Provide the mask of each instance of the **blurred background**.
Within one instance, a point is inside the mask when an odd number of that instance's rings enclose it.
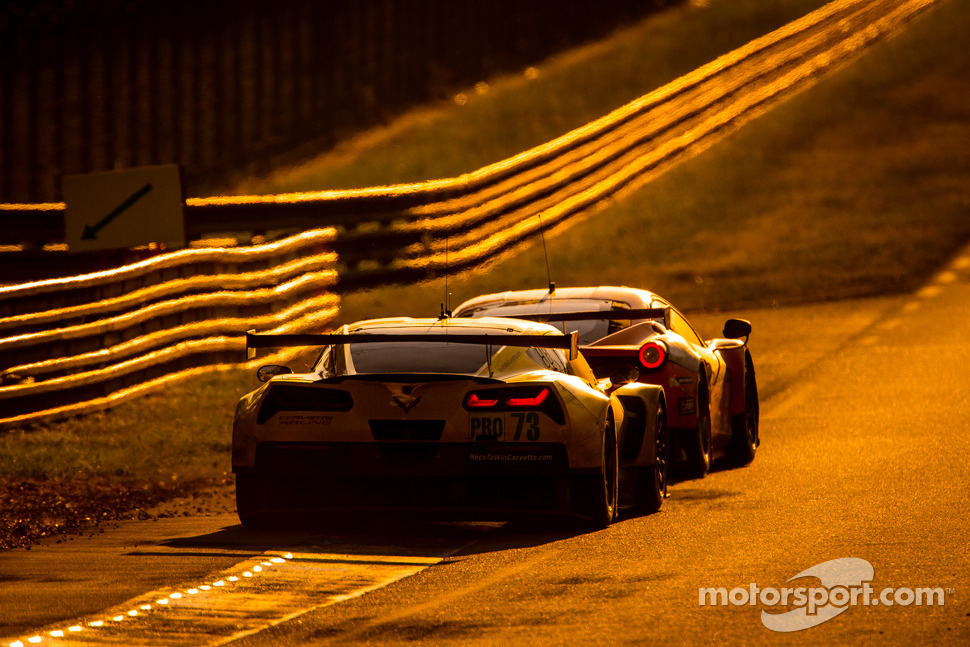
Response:
[[[440,0],[284,0],[276,3],[263,0],[75,0],[59,1],[10,0],[0,4],[0,154],[0,202],[58,202],[62,175],[175,162],[184,164],[187,195],[205,195],[239,177],[325,150],[346,135],[387,121],[409,107],[450,96],[455,89],[590,40],[678,0],[599,0],[593,12],[588,3],[543,0],[471,2]]]

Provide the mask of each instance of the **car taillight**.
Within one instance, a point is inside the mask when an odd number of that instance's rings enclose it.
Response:
[[[475,393],[470,393],[465,402],[466,407],[473,409],[483,409],[495,407],[499,401],[497,398],[487,397],[489,396],[481,397]]]
[[[501,411],[534,410],[541,411],[562,425],[564,414],[557,398],[552,395],[552,390],[546,386],[524,386],[492,389],[471,392],[466,396],[463,404],[467,411]]]
[[[539,407],[545,400],[549,394],[548,388],[543,388],[534,396],[521,397],[511,396],[506,399],[506,404],[511,407],[521,407],[532,408]]]
[[[666,347],[662,342],[656,341],[649,341],[639,348],[638,357],[641,366],[648,370],[655,370],[661,367],[665,362],[667,351]]]

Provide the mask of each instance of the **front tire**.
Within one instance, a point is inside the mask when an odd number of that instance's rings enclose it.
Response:
[[[705,383],[701,382],[698,389],[697,400],[697,427],[688,431],[685,436],[684,449],[687,459],[685,467],[685,474],[687,478],[702,478],[709,472],[711,463],[711,422],[710,401]]]
[[[755,457],[756,451],[760,443],[759,424],[760,408],[755,374],[750,355],[746,355],[744,373],[744,391],[745,409],[744,413],[733,416],[731,421],[732,429],[732,437],[729,449],[730,461],[736,465],[746,465],[752,462]]]
[[[574,493],[576,500],[576,512],[590,518],[591,525],[597,529],[606,529],[615,519],[618,493],[618,458],[615,428],[612,416],[609,416],[604,431],[600,474],[580,477],[574,483]]]

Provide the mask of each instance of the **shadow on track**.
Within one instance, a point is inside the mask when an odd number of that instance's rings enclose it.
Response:
[[[510,521],[442,521],[403,518],[397,515],[380,515],[363,519],[344,516],[321,518],[306,516],[296,519],[290,517],[278,519],[278,524],[263,528],[250,528],[240,525],[227,526],[211,533],[174,538],[163,542],[161,546],[183,550],[271,551],[278,550],[297,550],[308,552],[381,553],[419,556],[444,550],[466,555],[542,545],[588,532],[588,528],[571,520],[554,518],[522,519]]]

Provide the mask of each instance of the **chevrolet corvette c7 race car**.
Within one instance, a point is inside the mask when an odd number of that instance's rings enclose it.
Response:
[[[277,512],[360,513],[393,511],[450,518],[503,519],[540,512],[581,517],[601,528],[611,523],[620,507],[647,513],[659,509],[665,494],[668,462],[664,391],[657,385],[638,383],[613,385],[596,377],[576,348],[577,337],[541,323],[498,318],[381,319],[348,324],[332,335],[247,335],[248,349],[312,345],[321,349],[310,373],[294,374],[285,366],[264,366],[257,372],[264,385],[239,400],[233,428],[232,457],[238,515],[244,525],[261,525]]]
[[[681,313],[666,300],[646,290],[624,287],[602,286],[504,292],[479,296],[464,302],[453,311],[455,317],[516,317],[578,329],[580,350],[598,377],[627,372],[630,380],[662,386],[667,395],[672,458],[679,459],[688,477],[698,478],[707,474],[713,457],[724,456],[737,465],[752,462],[759,444],[759,401],[753,361],[746,343],[752,327],[746,320],[732,319],[724,323],[723,338],[703,340]]]

